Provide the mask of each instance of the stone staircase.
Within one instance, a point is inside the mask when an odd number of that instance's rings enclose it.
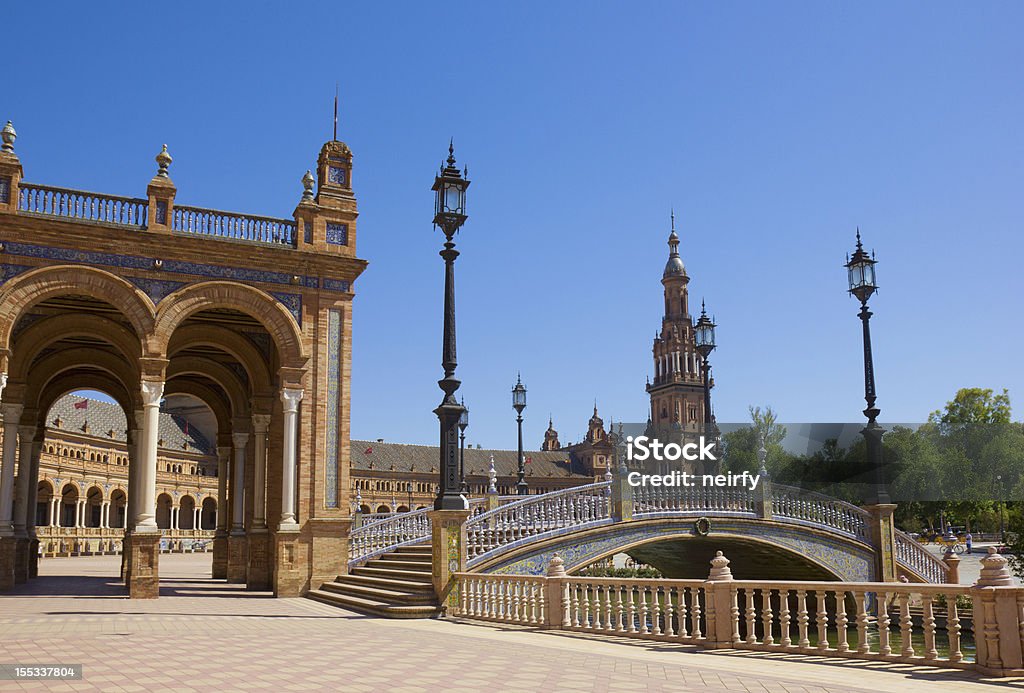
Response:
[[[388,618],[429,618],[438,616],[441,610],[434,595],[432,581],[432,549],[430,543],[421,545],[400,547],[351,570],[350,574],[337,577],[335,581],[323,584],[319,589],[311,590],[307,596],[318,601],[361,612]]]

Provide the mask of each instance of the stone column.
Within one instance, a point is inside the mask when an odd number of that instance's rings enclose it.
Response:
[[[564,568],[564,561],[556,552],[550,560],[546,571],[545,596],[547,606],[546,611],[546,619],[543,627],[547,629],[555,629],[568,628],[572,625],[569,616],[569,599],[568,586],[566,582],[567,574]]]
[[[128,539],[134,527],[135,516],[137,512],[139,491],[138,476],[138,470],[141,465],[140,456],[142,431],[144,422],[144,411],[136,410],[128,423],[130,427],[126,432],[126,449],[128,457],[128,483],[124,533],[122,541],[122,557],[121,574],[124,581],[128,583],[130,565],[128,559],[129,554],[128,547],[129,543]]]
[[[212,575],[213,579],[227,579],[228,552],[228,521],[229,515],[227,503],[227,495],[229,468],[230,447],[220,445],[217,449],[218,461],[218,494],[216,518],[216,528],[213,546]]]
[[[164,383],[156,380],[144,380],[141,385],[143,411],[136,483],[138,490],[134,525],[125,542],[128,552],[127,582],[130,598],[157,598],[159,594],[159,548],[161,536],[156,523],[156,492],[159,409]]]
[[[981,559],[982,567],[978,581],[970,590],[972,596],[977,668],[984,674],[995,676],[1020,676],[1024,668],[1024,621],[1024,610],[1017,597],[1018,588],[1014,587],[1014,580],[1007,566],[1007,559],[998,554],[995,547],[990,546],[986,557]]]
[[[715,556],[710,562],[712,566],[707,580],[704,584],[706,599],[706,646],[713,649],[728,648],[739,641],[738,621],[739,613],[736,588],[732,586],[733,577],[729,565],[730,561],[724,556],[722,551],[717,551]]]
[[[201,529],[201,505],[197,505],[194,510],[193,525],[193,531],[197,531]]]
[[[2,411],[4,420],[3,427],[3,449],[0,461],[0,504],[0,537],[14,537],[13,515],[14,479],[14,474],[18,450],[17,441],[20,419],[24,406],[20,404],[3,404]]]
[[[41,454],[43,442],[41,430],[32,447],[31,466],[31,479],[34,480],[29,489],[27,517],[26,529],[29,539],[28,557],[29,561],[29,578],[35,578],[38,574],[38,551],[39,543],[36,530],[36,512],[38,501],[38,484]]]
[[[33,443],[36,433],[36,426],[19,426],[18,430],[19,440],[19,452],[16,496],[14,502],[14,509],[13,520],[15,540],[15,583],[21,583],[27,582],[29,575],[29,538],[27,530],[28,522],[30,488],[32,483],[32,461]]]
[[[271,417],[265,414],[258,414],[253,416],[254,445],[254,490],[253,525],[255,530],[261,529],[266,530],[266,480],[267,458],[266,446],[267,442],[267,433]]]
[[[284,388],[281,393],[284,415],[284,428],[282,458],[282,508],[279,526],[279,531],[297,531],[299,527],[295,515],[296,450],[298,419],[298,406],[303,396],[303,391],[298,388]]]
[[[246,445],[250,434],[243,432],[232,433],[232,441],[234,445],[234,459],[232,485],[232,526],[228,541],[228,553],[227,582],[232,583],[246,583],[247,541],[245,530],[244,503],[244,482]]]

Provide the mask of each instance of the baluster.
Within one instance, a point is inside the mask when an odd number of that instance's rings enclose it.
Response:
[[[460,591],[460,611],[463,616],[472,616],[470,607],[471,601],[471,592],[473,580],[470,578],[463,581],[461,590]]]
[[[862,591],[855,591],[854,594],[857,611],[857,615],[858,653],[865,654],[870,652],[870,645],[867,638],[867,629],[869,621],[866,606],[866,593]]]
[[[687,589],[694,591],[696,590],[693,588],[680,587],[677,591],[677,633],[680,638],[688,638],[689,634],[686,620],[688,615],[686,596]]]
[[[579,608],[579,595],[580,589],[579,585],[572,585],[570,588],[570,611],[571,627],[576,628],[580,627]]]
[[[949,646],[949,660],[952,662],[960,662],[963,658],[963,654],[961,650],[961,628],[960,619],[958,614],[957,593],[945,593],[946,600],[947,616],[947,631]],[[1024,627],[1024,621],[1022,621],[1022,627]],[[1022,598],[1018,596],[1018,601]],[[1024,642],[1024,636],[1021,641]]]
[[[912,640],[913,624],[909,609],[910,593],[902,593],[898,595],[900,610],[900,624],[902,651],[903,657],[913,657],[915,653]]]
[[[676,597],[679,589],[671,587],[664,589],[664,597],[665,619],[664,633],[667,637],[672,638],[676,635],[674,622],[674,616]]]
[[[848,638],[848,620],[845,606],[846,590],[836,590],[834,594],[836,601],[836,618],[837,640],[837,650],[841,653],[845,653],[849,651]]]
[[[742,642],[739,631],[740,623],[740,612],[738,598],[738,588],[732,587],[730,590],[730,619],[732,627],[731,641],[735,646]]]
[[[889,593],[879,593],[876,595],[878,603],[878,614],[877,618],[879,641],[879,653],[886,657],[891,656],[891,649],[889,641],[889,633],[890,617],[888,612],[889,608]]]
[[[652,608],[651,613],[652,617],[653,633],[656,637],[662,635],[662,628],[661,624],[663,603],[661,597],[661,588],[655,585],[651,587]]]
[[[636,620],[636,607],[634,597],[635,586],[631,584],[627,587],[628,593],[627,592],[628,602],[628,616],[629,620],[628,629],[629,633],[637,633]]]
[[[806,590],[797,590],[797,594],[798,610],[797,614],[798,620],[799,646],[801,650],[809,649],[808,626],[809,618],[806,606]]]
[[[516,623],[520,622],[521,618],[521,603],[519,591],[520,583],[514,580],[511,580],[505,583],[506,601],[507,605],[506,612],[506,619]]]
[[[822,652],[826,651],[829,647],[827,637],[828,616],[826,604],[826,590],[822,589],[815,590],[817,599],[817,615],[816,619],[817,623],[818,636],[817,649]]]
[[[702,631],[700,623],[701,615],[701,605],[700,600],[701,588],[695,587],[690,589],[691,601],[691,634],[694,639],[702,639]],[[709,618],[712,615],[709,611]]]
[[[746,608],[745,613],[746,619],[746,642],[749,644],[755,644],[757,641],[755,624],[756,612],[754,604],[754,596],[755,588],[748,587],[744,589],[746,600]]]
[[[935,633],[936,628],[933,605],[934,596],[931,594],[922,594],[923,606],[923,617],[922,622],[924,634],[924,656],[927,661],[934,661],[938,656]]]
[[[594,630],[600,630],[602,626],[601,616],[602,612],[602,605],[601,601],[603,588],[599,585],[595,584],[592,586],[593,592],[593,597],[591,602],[592,614],[592,626]]]
[[[621,633],[626,631],[623,598],[623,586],[619,585],[615,588],[616,600],[616,631]]]
[[[592,627],[591,623],[589,594],[590,592],[590,587],[588,583],[582,583],[582,606],[581,610],[583,622],[582,626],[588,629]]]
[[[762,623],[763,631],[762,644],[769,646],[774,645],[774,639],[772,633],[772,625],[773,613],[771,604],[772,588],[762,588],[761,593]]]
[[[639,594],[640,598],[640,633],[645,635],[650,633],[648,621],[649,608],[647,598],[648,589],[645,583],[645,585],[640,586]]]

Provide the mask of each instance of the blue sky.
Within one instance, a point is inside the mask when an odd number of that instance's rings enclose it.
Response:
[[[359,201],[358,254],[371,264],[356,286],[352,406],[353,437],[436,443],[442,283],[441,234],[431,230],[431,181],[451,136],[470,173],[469,220],[458,240],[459,374],[472,419],[466,440],[492,447],[514,447],[516,430],[509,392],[519,370],[530,392],[525,427],[528,446],[538,446],[550,411],[565,441],[581,437],[595,397],[605,418],[643,420],[652,338],[659,325],[669,209],[675,207],[694,306],[705,296],[719,323],[714,402],[720,421],[745,420],[748,404],[772,405],[786,421],[857,421],[863,409],[860,328],[841,266],[857,225],[878,254],[881,291],[872,303],[879,404],[886,420],[919,421],[965,386],[1008,388],[1017,401],[1024,393],[1021,357],[1022,236],[1024,7],[1013,3],[482,3],[306,3],[300,5],[177,3],[150,15],[144,6],[15,4],[5,10],[5,79],[0,118],[14,120],[27,180],[127,195],[142,195],[164,141],[175,159],[171,169],[182,203],[288,217],[301,194],[300,178],[329,134],[335,81],[342,92],[340,136],[355,152],[354,184]]]

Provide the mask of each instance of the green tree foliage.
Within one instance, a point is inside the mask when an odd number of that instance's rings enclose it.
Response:
[[[771,407],[749,406],[752,426],[723,434],[724,452],[723,466],[726,470],[732,472],[749,471],[755,473],[760,469],[758,451],[763,441],[766,452],[766,466],[770,474],[776,473],[790,461],[790,457],[781,446],[781,442],[786,436],[786,428],[778,423],[778,416]]]

